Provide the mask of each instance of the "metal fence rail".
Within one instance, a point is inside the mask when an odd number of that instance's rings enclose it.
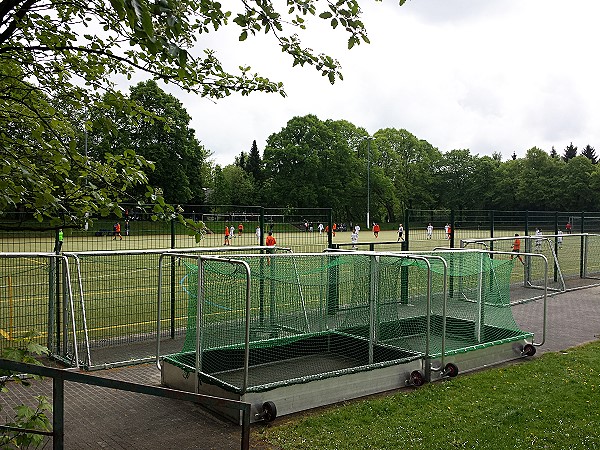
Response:
[[[53,428],[51,435],[53,439],[53,449],[58,450],[64,449],[64,420],[65,410],[64,405],[65,381],[78,383],[167,398],[198,403],[204,406],[230,409],[241,412],[242,416],[241,442],[240,449],[245,450],[249,449],[250,437],[250,403],[220,398],[159,387],[139,384],[100,377],[64,370],[0,359],[0,369],[8,370],[26,374],[33,374],[53,379],[53,394],[52,398],[53,408],[52,420]],[[22,431],[24,430],[4,425],[0,425],[0,429],[10,431]],[[26,430],[27,433],[48,435],[50,433],[33,430]]]

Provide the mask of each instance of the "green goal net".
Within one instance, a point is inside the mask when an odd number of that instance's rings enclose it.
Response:
[[[417,255],[349,252],[310,254],[241,255],[203,260],[193,257],[184,262],[187,269],[185,288],[189,294],[187,332],[182,352],[168,357],[187,371],[194,370],[197,359],[202,376],[234,390],[261,390],[279,383],[294,383],[403,363],[425,357],[432,358],[528,337],[515,323],[510,306],[510,281],[517,259],[492,258],[490,252],[457,250]]]

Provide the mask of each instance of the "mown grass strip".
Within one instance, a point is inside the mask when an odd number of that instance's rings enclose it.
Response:
[[[354,402],[307,415],[278,419],[272,424],[255,429],[253,441],[260,443],[258,448],[271,449],[391,449],[495,449],[600,449],[600,341],[561,352],[545,354],[535,359],[516,364],[459,376],[454,379],[426,385],[418,389],[403,390],[392,395]]]

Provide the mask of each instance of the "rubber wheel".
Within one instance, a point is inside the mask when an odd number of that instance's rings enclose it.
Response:
[[[447,363],[444,369],[444,374],[449,377],[452,378],[457,376],[459,372],[458,368],[455,364],[451,363]]]
[[[410,373],[410,382],[413,386],[417,386],[417,387],[421,386],[425,383],[425,379],[423,375],[420,371],[416,370]]]
[[[263,410],[262,414],[263,420],[267,422],[271,422],[276,418],[277,414],[277,409],[275,404],[271,401],[268,401],[263,404]]]
[[[535,355],[536,351],[536,347],[531,344],[527,344],[523,347],[522,354],[525,356],[529,357]]]

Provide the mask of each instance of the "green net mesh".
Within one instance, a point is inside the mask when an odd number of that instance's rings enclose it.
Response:
[[[194,366],[197,341],[200,349],[201,372],[237,389],[241,388],[245,357],[247,321],[249,325],[249,372],[248,389],[269,386],[275,383],[290,383],[398,363],[424,357],[435,357],[520,338],[528,334],[521,331],[515,322],[510,307],[510,279],[517,260],[491,258],[487,252],[448,251],[415,256],[383,254],[335,253],[291,255],[242,255],[234,258],[246,263],[250,271],[249,312],[247,316],[246,291],[248,276],[244,265],[223,260],[204,260],[198,265],[193,259],[187,262],[186,288],[189,294],[187,334],[184,346],[177,361]],[[199,271],[202,286],[198,293]]]

